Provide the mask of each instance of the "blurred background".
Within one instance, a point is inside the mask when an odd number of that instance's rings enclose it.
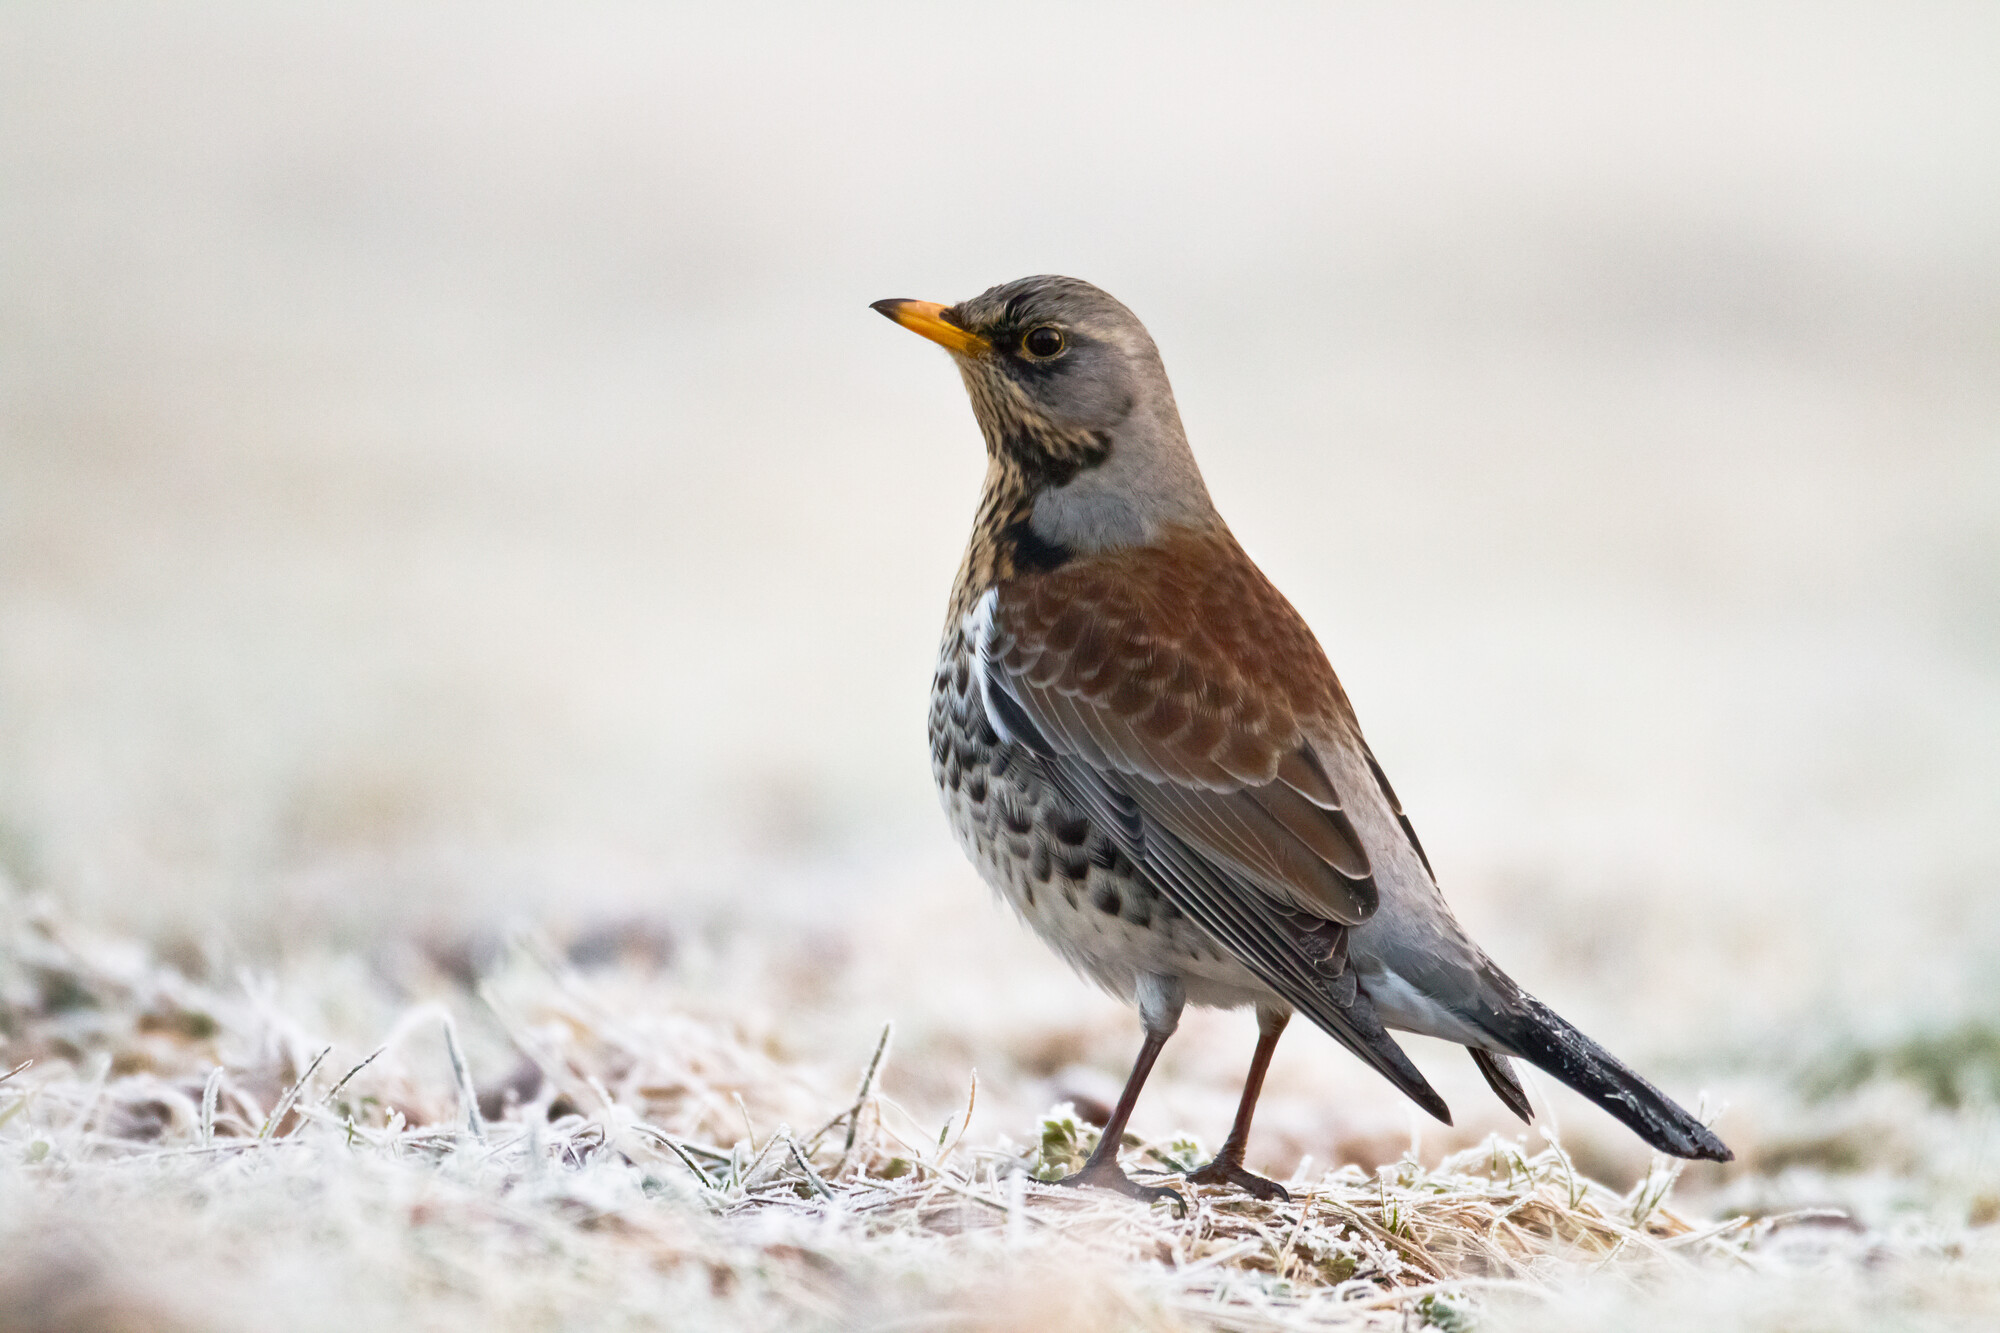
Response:
[[[1156,334],[1217,503],[1325,642],[1462,918],[1519,979],[1686,1098],[1708,1088],[1732,1143],[1778,1145],[1799,1121],[1769,1072],[1799,1051],[1875,1052],[2000,1020],[2000,80],[2000,11],[1988,5],[741,6],[356,4],[10,5],[0,17],[0,868],[68,915],[215,962],[354,952],[407,988],[471,973],[525,922],[850,1077],[885,1019],[902,1032],[892,1088],[915,1109],[958,1106],[975,1065],[998,1128],[1061,1097],[1116,1090],[1137,1026],[1004,918],[952,844],[931,792],[923,724],[934,645],[983,468],[977,432],[948,359],[865,308],[885,295],[952,301],[1029,272],[1081,275],[1123,298]],[[1464,1139],[1507,1124],[1461,1055],[1419,1040],[1411,1050],[1462,1111],[1456,1136],[1425,1126],[1331,1043],[1301,1031],[1281,1049],[1259,1154],[1271,1164]],[[1139,1126],[1222,1135],[1252,1034],[1244,1014],[1191,1022]],[[1566,1096],[1557,1117],[1607,1171],[1644,1163],[1637,1143]]]

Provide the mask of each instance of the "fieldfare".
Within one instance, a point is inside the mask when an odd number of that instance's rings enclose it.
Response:
[[[1525,1120],[1531,1106],[1508,1058],[1521,1057],[1598,1103],[1658,1150],[1681,1157],[1729,1160],[1732,1153],[1704,1124],[1522,989],[1468,937],[1441,896],[1425,853],[1326,656],[1302,618],[1246,555],[1214,508],[1188,444],[1158,351],[1140,320],[1107,293],[1076,279],[1041,275],[1005,284],[954,306],[886,299],[872,308],[952,352],[984,438],[989,461],[971,540],[955,583],[933,683],[928,723],[935,779],[956,838],[984,877],[1036,933],[1083,975],[1140,1010],[1145,1042],[1095,1152],[1072,1180],[1151,1200],[1172,1192],[1131,1182],[1117,1160],[1121,1137],[1142,1085],[1186,1004],[1256,1008],[1260,1033],[1233,1126],[1215,1159],[1187,1177],[1277,1199],[1284,1189],[1243,1169],[1250,1122],[1275,1043],[1297,1010],[1443,1122],[1449,1110],[1386,1029],[1416,1032],[1465,1046],[1499,1099]]]

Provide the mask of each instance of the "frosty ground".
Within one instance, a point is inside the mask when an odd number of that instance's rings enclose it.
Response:
[[[1738,1139],[1747,1163],[1690,1203],[1673,1197],[1680,1166],[1660,1158],[1619,1188],[1591,1180],[1560,1147],[1532,1134],[1495,1135],[1467,1149],[1360,1165],[1294,1164],[1291,1203],[1269,1204],[1175,1179],[1202,1156],[1192,1135],[1128,1142],[1128,1163],[1183,1190],[1185,1209],[1052,1186],[1096,1141],[1071,1105],[991,1124],[969,1082],[964,1106],[935,1125],[900,1105],[894,1028],[854,1055],[852,1089],[832,1086],[839,1059],[790,1059],[731,1024],[699,1015],[658,971],[657,936],[557,942],[529,931],[502,942],[475,975],[452,956],[300,959],[283,972],[205,978],[200,958],[162,959],[131,941],[92,935],[10,892],[0,950],[0,1028],[13,1069],[0,1090],[0,1326],[19,1330],[347,1328],[360,1321],[409,1328],[1141,1328],[1174,1329],[1764,1328],[1801,1319],[1818,1328],[1966,1328],[2000,1313],[1999,1194],[1977,1194],[1963,1218],[1894,1208],[1773,1206],[1811,1187],[1829,1199],[1864,1195],[1842,1179],[1882,1151],[1860,1128],[1810,1148]],[[1945,1170],[1953,1139],[1991,1133],[1991,1112],[1962,1109],[1993,1094],[1994,1050],[1939,1066],[1981,1086],[1933,1085],[1907,1048],[1816,1070],[1880,1109],[1935,1157],[1902,1170]]]

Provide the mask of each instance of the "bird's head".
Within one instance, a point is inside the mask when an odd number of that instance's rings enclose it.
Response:
[[[994,465],[1014,478],[1031,504],[1035,534],[1070,549],[1102,550],[1154,541],[1165,524],[1204,526],[1217,520],[1185,438],[1169,382],[1151,336],[1122,303],[1089,283],[1068,277],[1038,276],[1012,281],[952,306],[912,300],[879,300],[872,308],[951,351],[960,369]]]

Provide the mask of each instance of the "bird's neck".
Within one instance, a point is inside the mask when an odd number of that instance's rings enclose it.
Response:
[[[958,573],[947,624],[955,626],[987,590],[1020,573],[1051,569],[1066,563],[1072,553],[1036,539],[1030,526],[1035,499],[1043,484],[1004,454],[991,453],[972,533]]]
[[[1095,485],[1095,474],[1087,472],[1063,485],[1052,485],[1048,476],[1022,468],[1007,454],[991,453],[972,534],[958,572],[947,623],[955,627],[987,591],[1017,577],[1049,574],[1076,561],[1098,559],[1176,539],[1212,539],[1236,550],[1233,539],[1196,478],[1191,488],[1183,482],[1179,505],[1157,505],[1151,514],[1134,505],[1136,487]]]

